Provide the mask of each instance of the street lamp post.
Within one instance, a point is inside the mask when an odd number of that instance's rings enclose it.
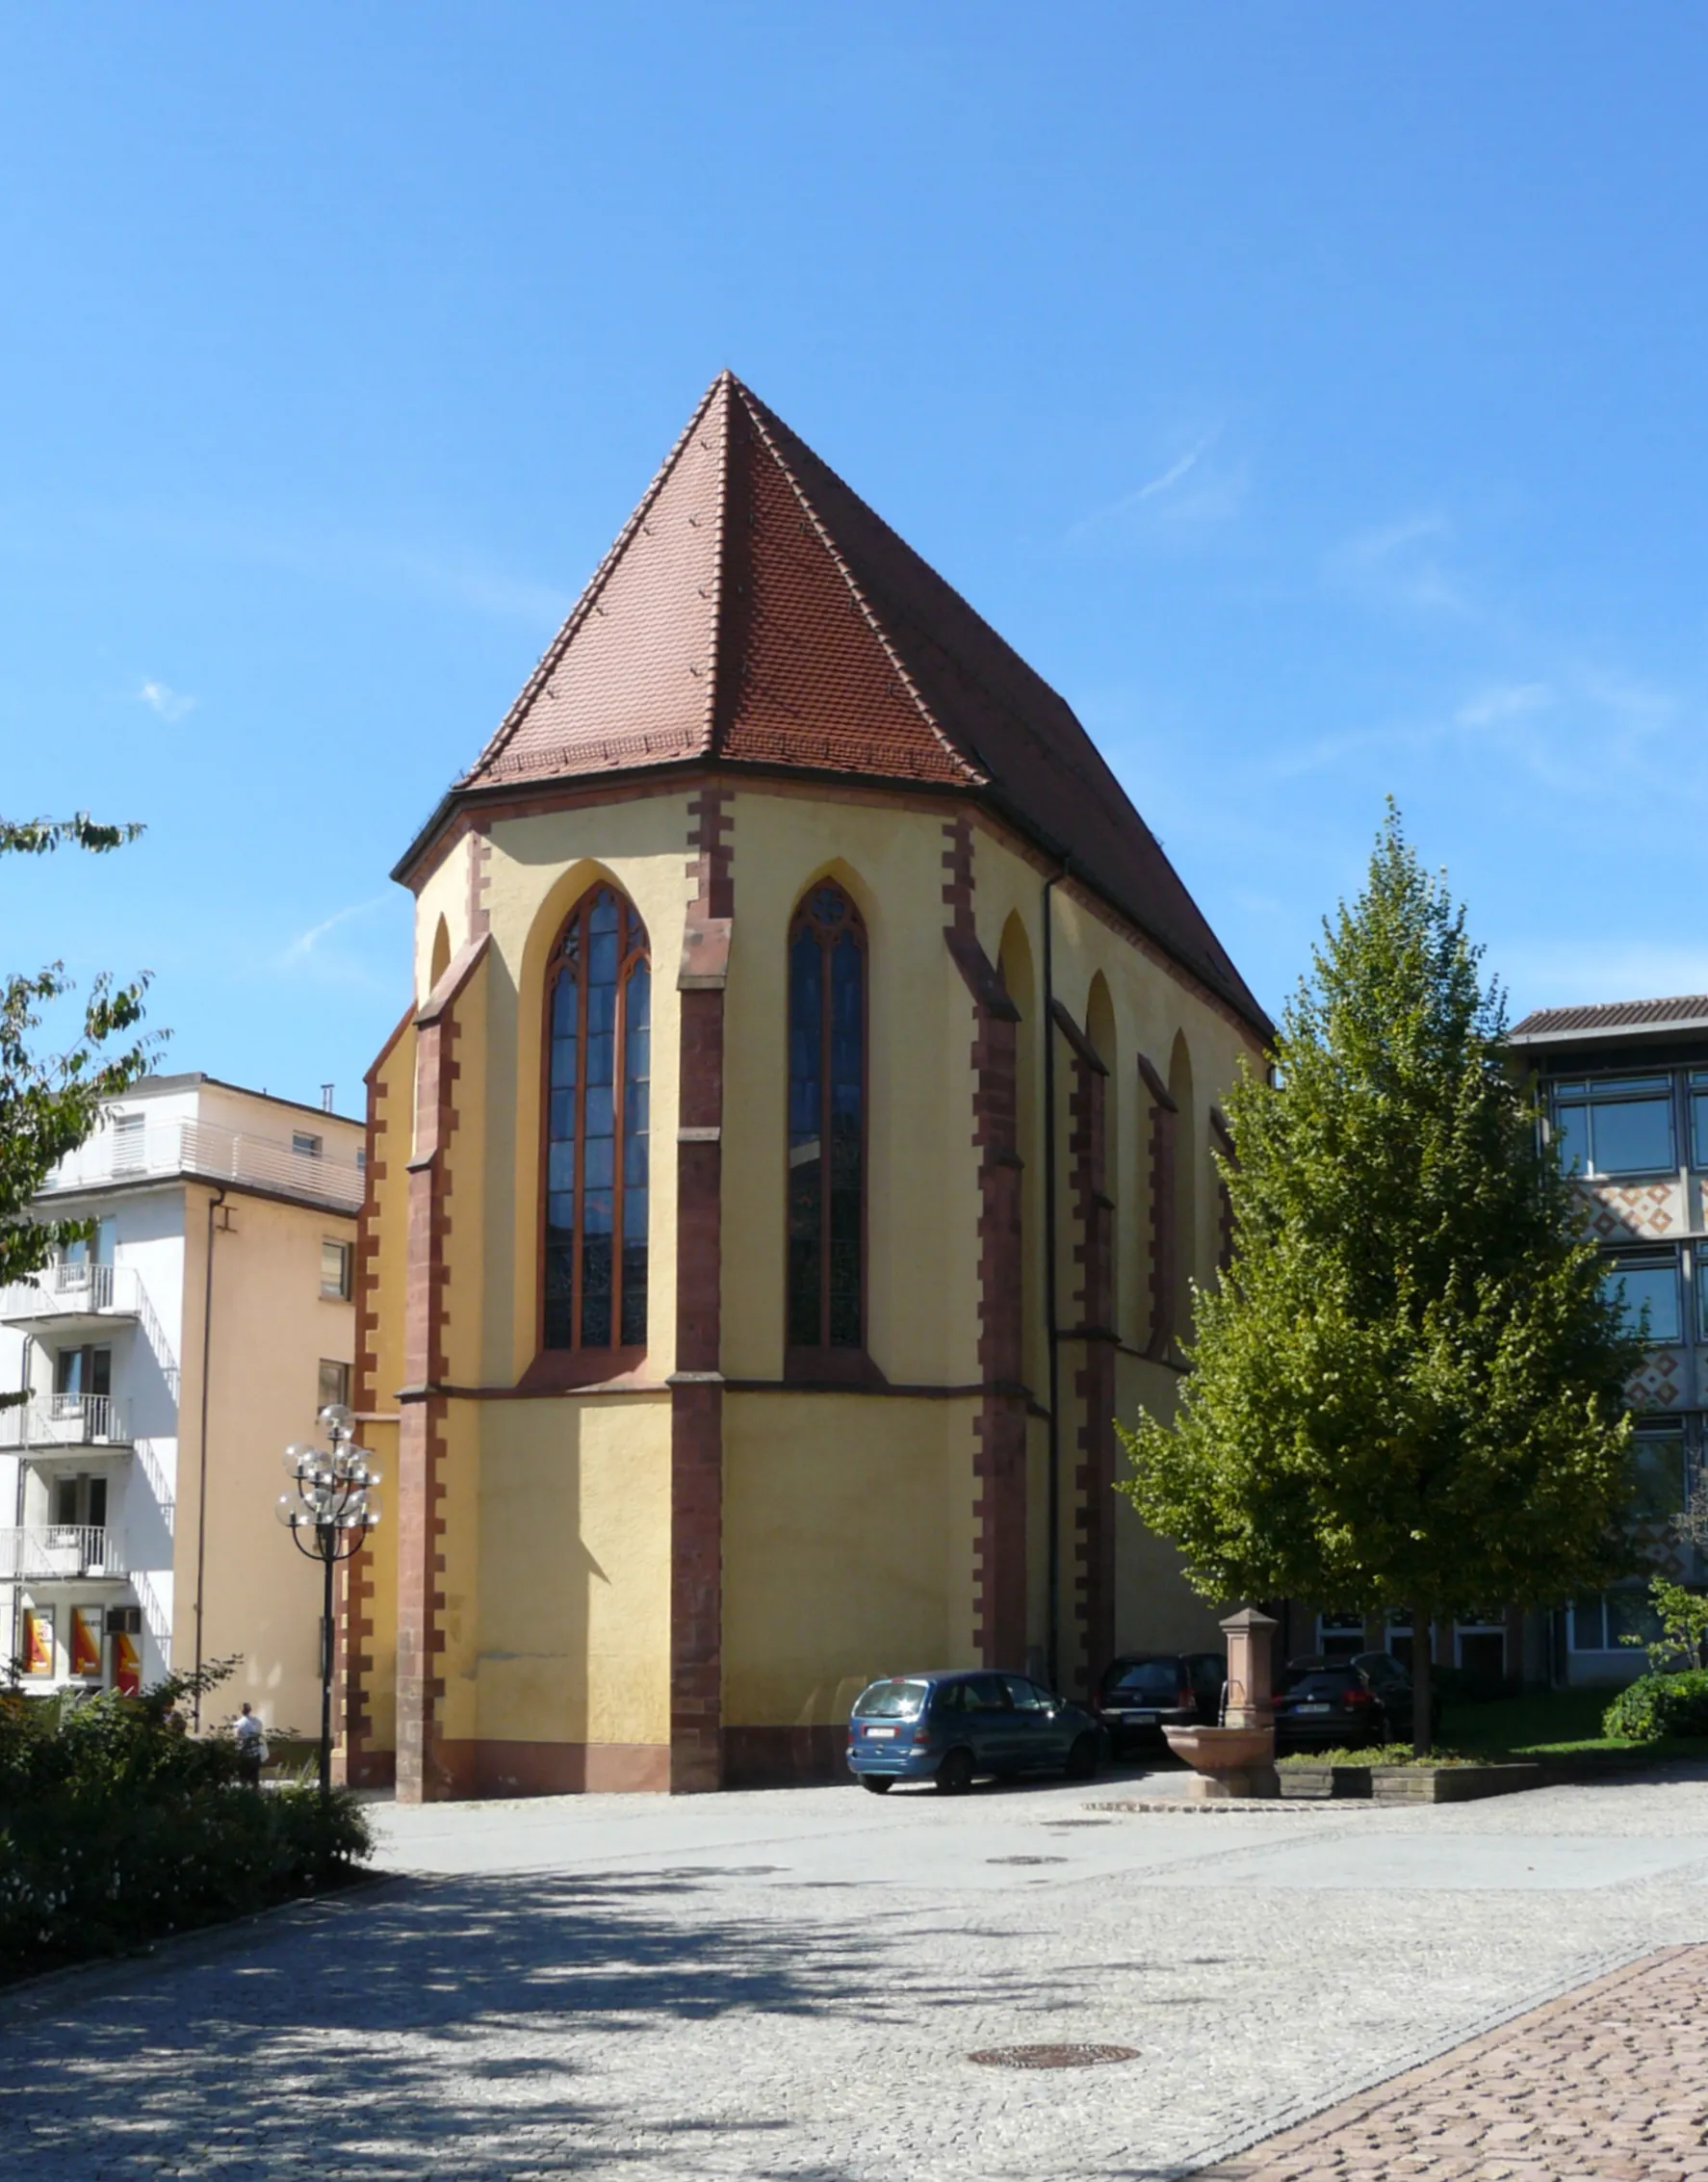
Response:
[[[280,1496],[274,1512],[304,1556],[321,1560],[323,1568],[323,1606],[322,1650],[322,1716],[320,1753],[320,1789],[323,1801],[330,1793],[331,1704],[333,1659],[334,1568],[356,1553],[381,1512],[374,1489],[380,1482],[369,1450],[354,1444],[352,1412],[341,1403],[322,1408],[318,1416],[331,1442],[330,1448],[298,1442],[287,1448],[283,1460],[296,1490]]]

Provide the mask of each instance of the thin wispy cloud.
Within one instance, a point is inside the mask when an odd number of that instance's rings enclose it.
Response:
[[[1156,476],[1141,485],[1130,500],[1134,506],[1169,491],[1194,471],[1220,435],[1219,426]]]
[[[1634,785],[1655,774],[1670,778],[1675,790],[1685,787],[1675,766],[1662,763],[1681,713],[1681,699],[1658,686],[1564,661],[1555,662],[1550,672],[1529,677],[1488,677],[1428,710],[1324,738],[1276,755],[1267,771],[1285,780],[1378,757],[1390,766],[1394,761],[1443,761],[1523,776],[1535,786],[1574,797],[1604,797],[1610,774]]]
[[[387,904],[394,897],[382,896],[344,907],[304,930],[288,943],[279,957],[281,966],[298,965],[307,961],[332,932],[355,920]]]
[[[134,693],[136,700],[143,704],[159,717],[167,722],[174,722],[182,718],[195,707],[196,699],[193,695],[175,690],[162,681],[145,679]]]
[[[1413,611],[1468,617],[1477,610],[1464,576],[1450,564],[1447,551],[1455,533],[1450,519],[1441,511],[1421,511],[1356,533],[1331,550],[1326,560],[1326,573],[1333,587],[1355,592],[1374,603]]]
[[[1214,460],[1225,428],[1219,423],[1196,438],[1153,475],[1128,492],[1077,520],[1065,534],[1068,545],[1140,534],[1148,531],[1160,534],[1206,528],[1229,520],[1241,510],[1249,486],[1249,466],[1242,460]]]

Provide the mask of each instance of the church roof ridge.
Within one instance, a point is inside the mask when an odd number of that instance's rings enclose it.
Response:
[[[957,747],[934,713],[899,652],[799,476],[789,463],[771,428],[782,423],[762,400],[736,376],[730,373],[732,384],[745,405],[761,438],[799,500],[818,538],[876,636],[895,675],[945,754],[970,785],[985,786],[989,777]],[[834,471],[829,471],[846,490],[853,492]]]
[[[631,514],[611,543],[522,688],[482,750],[453,787],[472,785],[482,772],[497,766],[503,754],[599,598],[720,391],[727,391],[735,377],[727,366],[715,376]]]

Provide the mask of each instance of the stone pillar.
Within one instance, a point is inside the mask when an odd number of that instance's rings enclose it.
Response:
[[[1220,1624],[1227,1641],[1229,1666],[1227,1701],[1224,1725],[1229,1727],[1273,1729],[1274,1719],[1272,1699],[1274,1689],[1272,1649],[1278,1623],[1255,1608],[1245,1607]]]
[[[1273,1647],[1278,1622],[1255,1608],[1246,1606],[1220,1624],[1228,1644],[1229,1674],[1224,1724],[1228,1729],[1262,1734],[1261,1755],[1227,1778],[1229,1794],[1261,1799],[1279,1797],[1281,1787],[1274,1763]]]

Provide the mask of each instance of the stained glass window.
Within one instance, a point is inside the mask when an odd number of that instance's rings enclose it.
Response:
[[[827,883],[813,890],[796,911],[789,936],[789,1187],[788,1341],[790,1347],[859,1349],[863,1344],[863,1276],[865,1142],[866,935],[857,909],[841,888]]]
[[[608,887],[587,894],[572,912],[555,951],[547,978],[548,1088],[543,1346],[560,1350],[644,1346],[646,1338],[649,1184],[650,967],[646,930],[632,904]]]

